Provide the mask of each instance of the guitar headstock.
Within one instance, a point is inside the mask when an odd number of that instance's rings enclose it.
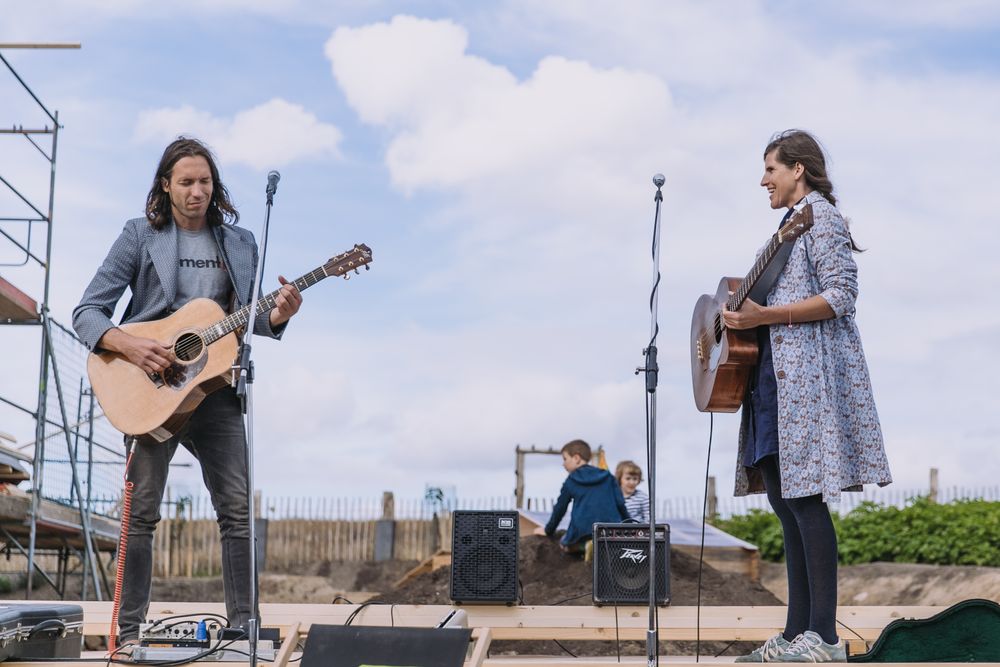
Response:
[[[813,215],[813,210],[811,204],[808,204],[797,212],[777,233],[779,242],[794,241],[812,227],[814,222]]]
[[[348,277],[349,272],[353,271],[357,272],[360,267],[364,266],[367,271],[369,269],[369,265],[373,260],[371,248],[364,244],[356,244],[352,249],[339,255],[332,257],[324,264],[323,269],[327,276],[343,276]]]

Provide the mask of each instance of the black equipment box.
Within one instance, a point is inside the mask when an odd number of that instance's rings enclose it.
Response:
[[[83,608],[77,605],[54,603],[0,604],[0,661],[27,658],[80,658],[83,638]]]
[[[486,602],[515,603],[518,599],[518,566],[519,516],[516,511],[458,511],[453,512],[453,534],[450,597],[455,603]]]
[[[614,604],[639,605],[648,603],[650,571],[649,552],[649,525],[637,523],[594,523],[593,528],[593,601],[595,605]],[[656,524],[654,541],[655,563],[655,604],[662,606],[670,603],[670,549],[669,526],[665,524]]]

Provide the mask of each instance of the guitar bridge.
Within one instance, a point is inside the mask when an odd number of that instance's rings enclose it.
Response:
[[[703,346],[701,338],[696,342],[696,351],[697,357],[699,361],[704,361],[705,359]]]

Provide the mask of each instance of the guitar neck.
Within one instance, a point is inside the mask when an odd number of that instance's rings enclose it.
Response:
[[[245,305],[244,307],[229,315],[215,324],[205,329],[203,337],[207,345],[242,327],[247,325],[250,307]],[[302,291],[328,277],[325,266],[321,266],[291,282],[298,290]],[[277,296],[280,292],[280,288],[259,299],[255,305],[255,313],[265,312],[274,307]]]
[[[726,308],[730,311],[738,311],[762,275],[777,254],[782,242],[776,232],[768,242],[751,269],[741,282],[739,288],[728,298]]]
[[[750,293],[779,252],[784,243],[793,243],[814,225],[812,205],[807,203],[793,215],[790,221],[785,224],[772,236],[748,273],[734,292],[727,300],[726,308],[730,311],[738,311]]]

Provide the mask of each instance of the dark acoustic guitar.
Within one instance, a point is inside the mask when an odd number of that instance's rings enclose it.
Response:
[[[199,298],[191,301],[169,316],[156,321],[124,324],[119,327],[130,334],[169,342],[173,355],[173,363],[163,373],[147,373],[120,354],[105,350],[89,354],[87,368],[93,391],[109,421],[120,432],[130,435],[149,434],[161,443],[176,434],[206,395],[231,383],[233,366],[239,343],[237,332],[247,325],[249,305],[229,315],[212,299]],[[323,265],[292,282],[301,291],[330,276],[349,278],[351,272],[372,262],[372,250],[364,244],[357,244],[351,250],[331,258]],[[273,308],[279,289],[256,301],[256,313]]]
[[[762,277],[776,278],[774,269],[780,270],[784,265],[773,261],[783,252],[789,252],[796,239],[813,226],[812,204],[807,204],[773,235],[744,279],[732,277],[722,277],[715,295],[704,294],[697,301],[692,318],[691,335],[691,365],[694,396],[698,410],[704,412],[736,412],[742,404],[750,372],[757,362],[758,349],[755,329],[737,330],[726,329],[721,310],[738,311],[756,285],[774,281],[761,282]],[[762,303],[767,294],[755,295],[755,301]]]

